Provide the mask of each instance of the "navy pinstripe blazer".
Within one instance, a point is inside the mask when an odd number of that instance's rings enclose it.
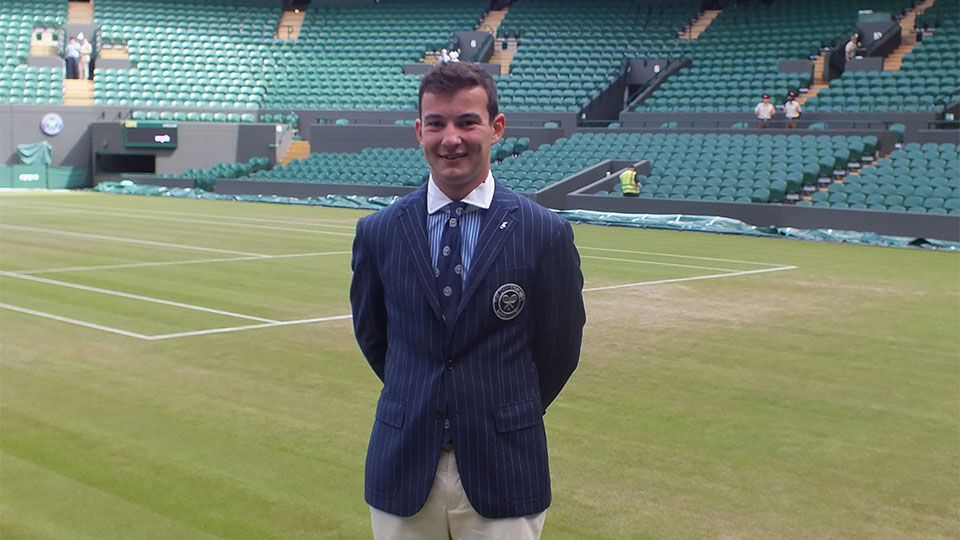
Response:
[[[359,221],[353,247],[351,298],[355,334],[363,354],[383,384],[368,449],[365,471],[365,499],[369,505],[394,515],[411,516],[420,510],[431,490],[443,441],[452,440],[464,490],[474,508],[483,516],[494,518],[530,515],[545,510],[551,501],[549,470],[543,415],[577,366],[585,316],[582,298],[583,279],[571,227],[565,220],[497,183],[493,200],[483,220],[455,321],[446,324],[442,319],[426,230],[426,187]],[[508,313],[503,309],[516,307],[519,298],[511,296],[512,304],[494,307],[498,290],[517,290],[510,283],[523,290],[522,307]]]

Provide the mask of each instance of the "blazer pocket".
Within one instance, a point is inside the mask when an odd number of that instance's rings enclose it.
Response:
[[[519,430],[541,424],[543,413],[540,401],[536,399],[514,403],[498,407],[494,410],[495,424],[495,428],[498,433],[506,433]]]
[[[405,408],[404,404],[385,396],[381,396],[377,406],[375,416],[377,420],[398,429],[403,429],[405,414]]]

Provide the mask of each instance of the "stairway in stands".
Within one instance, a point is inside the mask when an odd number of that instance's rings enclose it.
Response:
[[[509,74],[510,63],[517,52],[517,40],[504,38],[499,41],[495,40],[493,52],[491,57],[488,63],[495,63],[500,65],[500,74],[505,75]],[[496,38],[498,29],[508,11],[508,7],[500,10],[490,10],[482,22],[478,25],[477,30],[491,33]],[[503,48],[505,42],[507,47]]]
[[[67,22],[71,24],[94,24],[93,16],[94,10],[92,0],[88,2],[84,1],[69,1],[68,6],[68,11]]]
[[[281,161],[281,165],[285,166],[295,159],[304,159],[309,156],[311,147],[309,141],[298,140],[294,140],[282,159]]]
[[[63,84],[63,105],[89,106],[94,104],[94,80],[64,79]],[[67,24],[93,24],[93,2],[69,1],[68,8]]]
[[[705,10],[702,15],[692,22],[690,26],[682,31],[678,36],[680,39],[689,40],[697,39],[716,18],[721,12],[721,10]]]
[[[903,17],[898,21],[901,28],[901,42],[900,46],[885,57],[883,67],[884,71],[896,71],[901,68],[903,61],[903,57],[911,52],[917,45],[915,34],[914,25],[917,14],[922,12],[934,4],[936,0],[924,0],[911,9],[907,10]]]
[[[283,11],[275,34],[273,38],[282,41],[295,41],[298,39],[306,13],[304,10],[297,9],[289,11]]]
[[[814,66],[813,77],[811,85],[806,92],[802,93],[797,97],[797,102],[802,106],[808,100],[816,96],[822,90],[828,87],[829,83],[824,80],[823,76],[827,57],[830,51],[822,51],[814,61]]]

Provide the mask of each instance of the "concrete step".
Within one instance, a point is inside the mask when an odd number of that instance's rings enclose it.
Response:
[[[293,141],[290,147],[281,161],[281,165],[286,165],[295,159],[303,159],[309,156],[310,152],[310,143],[307,141]]]
[[[68,11],[67,22],[70,24],[93,24],[93,2],[71,1],[68,4]]]
[[[102,48],[99,54],[100,58],[109,59],[120,59],[122,60],[129,59],[129,51],[125,48]]]
[[[283,41],[296,41],[299,36],[306,13],[303,11],[298,10],[296,11],[284,11],[279,22],[274,38]]]

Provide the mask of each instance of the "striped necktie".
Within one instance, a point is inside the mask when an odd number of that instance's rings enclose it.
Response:
[[[448,326],[452,325],[460,299],[462,286],[461,233],[461,226],[460,219],[467,206],[464,202],[455,202],[448,205],[449,217],[445,223],[440,242],[441,247],[435,274],[440,297],[440,302],[443,319]]]

